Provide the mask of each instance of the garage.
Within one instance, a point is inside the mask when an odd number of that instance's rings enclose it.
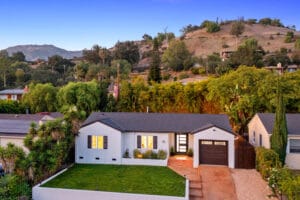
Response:
[[[199,140],[199,163],[201,164],[205,164],[224,165],[228,165],[228,142],[223,140]]]

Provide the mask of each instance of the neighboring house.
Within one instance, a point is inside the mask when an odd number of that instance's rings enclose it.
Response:
[[[129,152],[129,156],[133,160],[138,160],[133,158],[133,152],[136,148],[143,152],[147,150],[155,150],[153,151],[164,150],[169,155],[170,148],[173,147],[176,154],[186,154],[189,149],[193,149],[193,166],[197,168],[199,164],[209,164],[226,165],[234,169],[234,140],[236,135],[233,133],[227,115],[209,114],[178,114],[156,113],[117,113],[94,112],[88,118],[81,127],[75,141],[75,159],[76,163],[94,163],[117,164],[127,164],[128,158],[122,158],[126,151]],[[146,159],[139,159],[144,161],[146,165]]]
[[[257,113],[248,124],[249,134],[249,142],[255,146],[261,146],[269,149],[271,147],[270,138],[273,130],[275,119],[275,114],[271,113]],[[285,162],[288,167],[292,169],[300,169],[300,114],[286,114],[288,133],[288,137],[286,153],[287,153]]]
[[[27,152],[27,150],[24,146],[23,141],[26,135],[29,131],[31,123],[33,122],[37,124],[37,125],[41,125],[47,121],[62,117],[64,116],[60,113],[54,112],[53,113],[43,112],[44,113],[32,114],[0,114],[0,146],[5,146],[9,143],[11,143],[16,144],[14,145],[24,148]]]
[[[28,88],[26,87],[23,89],[8,89],[0,91],[0,99],[3,100],[10,100],[19,101],[22,97],[22,95],[28,91]]]

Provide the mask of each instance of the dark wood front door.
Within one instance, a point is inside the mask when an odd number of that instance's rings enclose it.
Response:
[[[199,163],[201,164],[205,164],[224,165],[228,165],[228,143],[227,141],[207,140],[199,140]]]
[[[176,153],[179,154],[185,154],[187,152],[188,144],[188,135],[184,133],[177,133],[176,132],[175,137]]]

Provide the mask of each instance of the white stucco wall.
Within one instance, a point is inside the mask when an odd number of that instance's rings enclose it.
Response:
[[[300,170],[300,153],[291,153],[290,150],[290,139],[296,139],[300,140],[300,136],[296,136],[295,134],[295,136],[289,135],[288,137],[288,141],[286,151],[287,149],[286,154],[287,152],[286,156],[285,163],[286,164],[288,168],[293,169]]]
[[[131,157],[133,157],[133,153],[134,149],[137,149],[137,137],[138,135],[145,136],[157,136],[157,150],[164,150],[168,153],[166,154],[169,155],[169,133],[153,133],[135,132],[129,132],[127,133],[122,133],[122,157],[125,152],[127,148],[128,149],[130,158]],[[141,152],[145,152],[148,149],[141,149],[140,148]]]
[[[191,148],[192,150],[194,147],[194,135],[192,134],[188,134],[188,146],[187,150]]]
[[[120,164],[122,155],[121,152],[121,132],[106,125],[99,122],[94,122],[96,123],[91,124],[80,129],[78,135],[75,139],[75,161],[76,163],[107,164]],[[108,149],[88,149],[88,135],[100,135],[108,137]],[[99,157],[99,160],[96,160],[96,157]],[[83,157],[83,159],[79,159],[79,157]]]
[[[261,133],[262,137],[262,146],[269,149],[270,147],[270,136],[272,135],[268,134],[268,133],[263,124],[259,118],[258,115],[255,115],[249,123],[248,126],[249,134],[249,143],[256,147],[258,147],[260,146],[259,141],[259,136]],[[255,133],[255,141],[254,138],[254,131]]]
[[[3,100],[4,100],[8,99],[7,95],[0,95],[0,99]]]
[[[10,143],[14,144],[19,147],[23,148],[25,152],[28,152],[28,150],[24,145],[24,141],[25,135],[24,137],[20,136],[0,136],[0,146],[5,147],[6,147],[8,143]]]
[[[193,163],[194,168],[197,168],[199,164],[199,140],[218,140],[227,141],[228,143],[228,165],[230,168],[234,168],[235,160],[234,147],[234,143],[235,135],[232,134],[216,127],[212,127],[210,128],[194,134],[194,139],[193,137],[194,142],[193,147],[194,152]]]

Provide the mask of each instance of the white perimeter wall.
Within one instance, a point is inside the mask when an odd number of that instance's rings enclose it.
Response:
[[[84,127],[79,130],[79,134],[75,139],[75,161],[76,163],[107,164],[120,164],[122,155],[121,152],[121,132],[106,125],[99,122],[96,122],[92,124]],[[108,137],[108,149],[88,149],[88,135],[100,135]],[[79,159],[80,155],[84,159]],[[94,159],[99,156],[99,160]],[[115,161],[112,160],[115,159]]]
[[[217,140],[228,141],[228,163],[230,168],[234,168],[235,159],[234,146],[234,140],[235,136],[232,134],[228,132],[223,130],[216,127],[211,127],[213,128],[210,128],[200,132],[194,134],[194,150],[193,165],[196,169],[198,167],[199,163],[199,140]]]
[[[168,196],[152,195],[141,194],[127,193],[107,192],[101,191],[77,190],[73,189],[49,188],[45,187],[39,187],[43,184],[53,179],[57,176],[63,173],[69,169],[64,169],[41,183],[33,187],[32,192],[32,199],[35,200],[54,200],[52,199],[59,200],[97,200],[101,199],[110,200],[189,200],[189,182],[186,178],[185,191],[185,196],[183,197]]]

